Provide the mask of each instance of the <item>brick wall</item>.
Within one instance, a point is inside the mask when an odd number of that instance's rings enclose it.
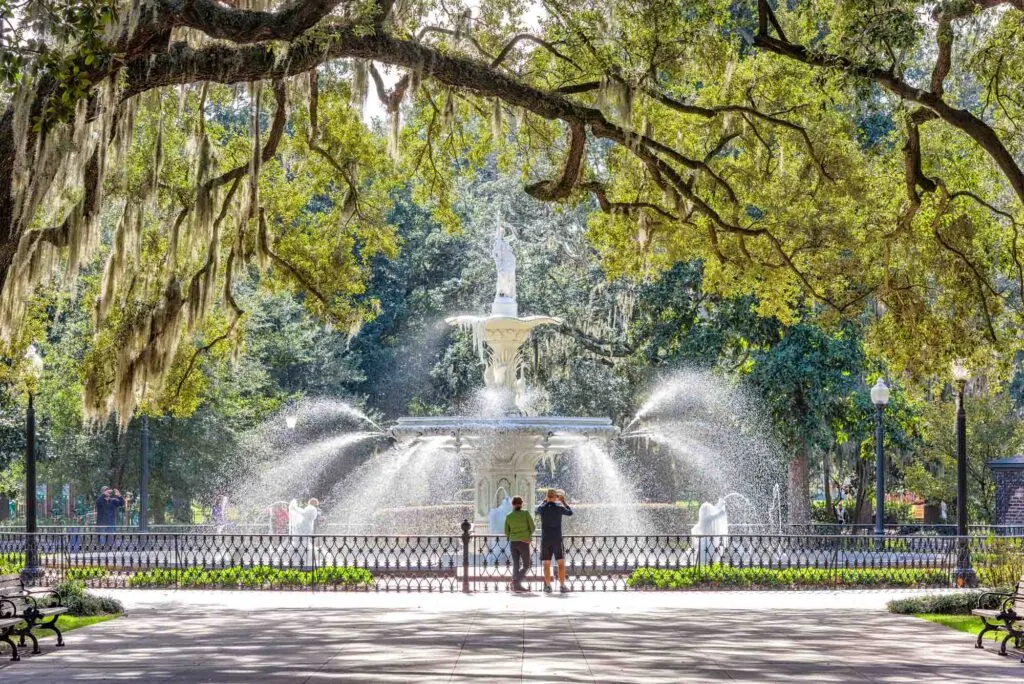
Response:
[[[1024,525],[1024,468],[993,470],[996,483],[996,504],[997,524],[1014,525]]]

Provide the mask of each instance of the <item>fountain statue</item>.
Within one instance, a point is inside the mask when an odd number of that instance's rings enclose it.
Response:
[[[499,221],[496,233],[494,245],[491,252],[496,264],[497,276],[495,304],[500,302],[504,306],[516,303],[516,282],[515,278],[516,258],[510,246],[503,238],[503,228]],[[510,315],[515,316],[517,312],[513,311]]]
[[[525,384],[520,350],[533,328],[543,325],[561,324],[561,320],[546,316],[519,316],[515,282],[516,258],[499,225],[491,252],[496,268],[496,293],[489,316],[466,315],[447,318],[447,323],[472,330],[475,346],[484,369],[484,382],[504,412],[512,414],[523,411]]]
[[[492,534],[499,535],[504,534],[504,530],[505,518],[513,509],[510,497],[505,496],[500,505],[491,510],[488,515],[489,531]]]
[[[315,499],[310,499],[307,506],[302,506],[297,503],[296,499],[292,499],[289,503],[288,513],[289,515],[289,535],[312,535],[314,532],[315,521],[319,513],[317,506],[319,502]]]
[[[559,319],[541,315],[519,316],[516,294],[516,259],[499,220],[491,253],[496,265],[496,292],[489,316],[463,315],[445,319],[451,325],[470,329],[483,369],[484,384],[499,406],[494,417],[400,417],[390,433],[400,442],[439,440],[441,448],[455,450],[467,457],[472,470],[474,499],[474,522],[479,529],[490,528],[490,513],[501,508],[499,494],[522,497],[527,510],[533,510],[536,498],[536,466],[546,458],[551,464],[556,456],[591,439],[609,440],[619,432],[608,418],[572,418],[557,416],[527,416],[525,401],[526,380],[520,351],[534,328],[543,325],[560,325]]]
[[[698,552],[698,558],[701,565],[707,565],[712,561],[715,549],[722,547],[728,542],[728,515],[726,499],[722,497],[716,503],[704,502],[699,506],[697,523],[691,528],[691,535],[699,539]]]

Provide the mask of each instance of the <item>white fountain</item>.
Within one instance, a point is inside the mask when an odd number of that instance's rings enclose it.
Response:
[[[699,540],[698,551],[699,562],[704,566],[711,563],[717,549],[721,548],[728,544],[729,524],[726,498],[722,497],[714,504],[705,501],[699,507],[697,523],[691,528],[691,534]]]
[[[559,319],[541,315],[519,316],[516,294],[516,259],[499,222],[492,251],[497,271],[496,295],[488,316],[463,315],[445,319],[449,324],[470,329],[483,367],[484,382],[490,396],[497,404],[495,415],[486,417],[400,417],[390,433],[400,442],[433,441],[445,449],[453,449],[466,456],[472,469],[474,498],[474,523],[477,529],[488,529],[491,512],[501,507],[506,497],[521,496],[530,511],[536,503],[536,466],[545,459],[553,468],[556,456],[591,439],[605,441],[619,433],[608,418],[578,418],[525,415],[526,378],[520,350],[536,326],[562,323]]]

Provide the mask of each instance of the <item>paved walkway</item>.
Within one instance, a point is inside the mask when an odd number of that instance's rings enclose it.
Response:
[[[894,595],[887,592],[759,592],[532,595],[345,594],[133,591],[115,593],[126,603],[126,617],[70,633],[67,648],[56,650],[51,639],[43,643],[45,654],[0,666],[0,678],[5,684],[92,681],[242,682],[473,682],[477,681],[592,682],[802,681],[807,682],[1024,682],[1024,664],[973,648],[970,636],[913,618],[886,614],[882,607]]]

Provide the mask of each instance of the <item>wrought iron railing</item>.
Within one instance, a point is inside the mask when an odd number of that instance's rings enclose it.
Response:
[[[821,535],[872,535],[876,532],[874,524],[834,523],[813,522],[807,525],[791,524],[771,524],[730,522],[730,530],[740,534],[805,534],[809,533]],[[887,535],[904,536],[914,535],[957,536],[957,525],[949,523],[939,524],[907,523],[885,524],[884,529]],[[998,536],[1017,537],[1024,536],[1024,525],[970,524],[967,532],[971,536]]]
[[[33,580],[42,584],[74,579],[96,588],[201,588],[384,591],[502,591],[512,579],[512,558],[505,538],[491,535],[411,536],[147,533],[36,533],[0,532],[0,574],[21,570],[33,542],[39,572]],[[999,537],[820,535],[733,534],[725,538],[685,535],[615,536],[575,535],[563,539],[568,587],[574,591],[748,588],[953,587],[966,558],[984,586],[1015,583],[1024,571],[1024,537]],[[532,567],[525,580],[536,588],[542,577],[539,542],[531,545]]]
[[[809,534],[830,536],[835,535],[874,535],[875,529],[873,524],[846,524],[814,522],[806,525],[730,522],[730,529],[734,534],[751,535],[774,535]],[[272,534],[271,523],[267,521],[252,522],[228,522],[224,524],[205,523],[191,524],[151,524],[148,528],[149,533],[228,534],[251,535]],[[886,535],[903,536],[917,535],[930,536],[956,536],[957,526],[953,524],[934,524],[901,523],[884,525]],[[322,523],[318,522],[316,530],[318,535],[340,536],[351,535],[372,535],[373,523],[352,524],[327,521]],[[1005,525],[973,524],[968,526],[969,536],[1024,537],[1024,525]],[[45,524],[37,526],[38,532],[57,533],[104,533],[111,528],[82,523],[57,525]],[[25,532],[23,521],[0,521],[0,532]],[[112,529],[118,533],[140,533],[137,525],[117,525]]]

